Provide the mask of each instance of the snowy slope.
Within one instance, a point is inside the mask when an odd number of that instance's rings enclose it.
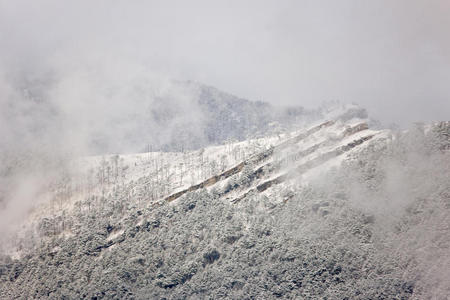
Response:
[[[450,241],[449,182],[448,123],[431,124],[426,128],[401,133],[370,129],[363,113],[355,107],[338,107],[324,113],[325,118],[302,128],[260,138],[207,147],[196,151],[147,153],[85,157],[72,162],[61,181],[50,185],[46,202],[37,207],[7,250],[16,260],[4,257],[0,266],[0,282],[4,299],[24,294],[31,298],[45,297],[150,298],[272,298],[276,297],[313,299],[326,297],[333,299],[404,298],[423,299],[448,295],[449,257],[445,253]],[[44,279],[44,288],[26,288],[33,284],[40,285]],[[55,275],[41,276],[49,267]]]
[[[36,210],[33,219],[37,221],[50,211],[53,216],[69,212],[74,209],[74,204],[90,197],[99,198],[113,194],[118,189],[124,189],[128,190],[127,201],[137,201],[134,205],[151,205],[172,195],[188,189],[223,173],[240,164],[247,165],[256,170],[260,168],[268,167],[273,168],[263,177],[269,179],[288,172],[298,166],[302,165],[364,136],[382,134],[380,132],[357,127],[361,124],[365,124],[366,120],[357,119],[353,118],[344,122],[340,120],[339,116],[346,115],[348,111],[340,109],[329,114],[338,121],[325,125],[324,121],[316,122],[316,125],[307,127],[303,129],[257,139],[253,139],[240,142],[231,142],[218,146],[211,146],[195,151],[173,152],[150,152],[137,154],[96,156],[81,158],[71,164],[67,176],[63,182],[53,185],[55,188],[48,197],[53,199]],[[223,185],[239,176],[238,172],[231,178],[222,177],[219,181]],[[328,158],[313,168],[320,169],[322,164],[326,171]],[[343,154],[330,160],[337,161],[344,159],[347,155]],[[263,159],[256,159],[262,155],[268,155]],[[255,183],[262,183],[264,179],[258,179]],[[356,128],[355,132],[350,132],[352,128]]]

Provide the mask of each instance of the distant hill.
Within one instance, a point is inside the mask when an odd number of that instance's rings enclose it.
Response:
[[[320,111],[306,110],[301,107],[276,107],[266,102],[246,100],[224,92],[212,87],[192,82],[174,82],[170,89],[163,94],[144,103],[142,107],[136,107],[140,111],[144,111],[131,116],[125,116],[112,125],[115,135],[111,136],[110,132],[101,132],[90,141],[91,148],[93,148],[95,153],[121,152],[125,150],[129,152],[144,152],[150,150],[177,151],[198,149],[205,146],[222,144],[227,141],[238,141],[281,132],[294,129],[322,117]],[[178,98],[177,95],[185,95]]]

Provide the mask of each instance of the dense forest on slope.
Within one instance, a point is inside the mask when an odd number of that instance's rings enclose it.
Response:
[[[42,239],[28,254],[16,260],[3,256],[0,268],[1,298],[97,299],[104,298],[218,299],[223,298],[244,299],[259,298],[396,299],[444,298],[450,293],[448,252],[449,242],[450,192],[449,127],[447,122],[428,128],[421,127],[387,138],[375,140],[349,156],[339,168],[333,167],[326,174],[304,183],[301,174],[263,193],[250,193],[235,205],[224,196],[226,185],[189,193],[173,202],[161,202],[157,205],[143,206],[135,202],[124,203],[126,188],[99,201],[84,200],[78,204],[74,214],[67,216],[55,232],[55,220],[42,221],[39,230]],[[230,179],[234,184],[245,185],[250,183],[244,178],[252,172],[246,171]]]

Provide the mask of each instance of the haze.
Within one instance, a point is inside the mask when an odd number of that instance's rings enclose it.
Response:
[[[56,72],[60,76],[65,76],[67,72],[85,68],[93,70],[99,63],[115,69],[124,77],[132,76],[136,66],[158,77],[200,81],[245,98],[276,103],[315,107],[324,101],[336,100],[358,103],[368,109],[371,116],[384,122],[405,125],[411,122],[448,119],[450,112],[450,21],[450,2],[443,0],[419,1],[191,1],[39,1],[11,1],[1,0],[0,5],[0,64],[3,80],[41,79]]]

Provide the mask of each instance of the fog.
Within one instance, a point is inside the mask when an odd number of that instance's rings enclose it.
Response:
[[[155,98],[171,99],[193,119],[202,119],[197,109],[191,106],[194,93],[173,87],[173,80],[191,80],[210,85],[243,98],[266,101],[274,104],[297,105],[313,109],[324,101],[339,100],[345,103],[355,102],[368,109],[370,115],[386,124],[395,123],[405,126],[414,121],[446,120],[450,115],[450,18],[450,4],[447,0],[414,1],[245,1],[105,1],[14,1],[0,0],[0,133],[2,140],[0,145],[1,173],[10,177],[0,187],[16,194],[15,203],[21,203],[4,223],[26,210],[42,183],[42,165],[49,174],[69,156],[90,153],[92,145],[89,137],[96,136],[113,144],[118,149],[124,139],[129,138],[131,144],[139,135],[133,126],[123,129],[121,119],[144,115]],[[149,128],[161,138],[159,131],[149,120]],[[171,135],[172,126],[166,126],[164,136]],[[120,151],[131,151],[123,146]]]
[[[29,77],[40,79],[52,72],[57,64],[64,77],[74,67],[96,68],[94,64],[104,62],[117,67],[122,77],[130,76],[127,66],[135,64],[160,76],[184,80],[196,80],[248,99],[315,107],[323,101],[336,100],[358,103],[367,108],[372,116],[387,123],[395,122],[403,125],[420,120],[424,121],[449,118],[450,113],[449,88],[450,70],[450,22],[448,16],[450,5],[446,0],[418,1],[274,1],[195,1],[187,3],[180,1],[80,1],[69,3],[54,1],[19,1],[0,1],[1,71],[7,79]]]

